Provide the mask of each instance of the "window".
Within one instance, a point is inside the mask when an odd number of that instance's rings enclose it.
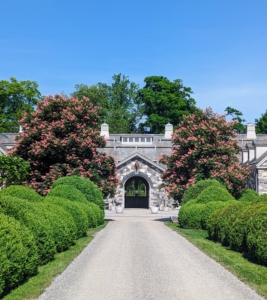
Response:
[[[151,142],[151,138],[149,136],[147,139],[146,137],[146,142]]]
[[[123,137],[123,142],[127,142],[127,137]]]
[[[129,140],[129,142],[133,142],[133,138],[130,137]]]
[[[135,142],[139,142],[139,138],[137,136],[135,139]]]
[[[145,138],[141,138],[141,142],[145,142]]]

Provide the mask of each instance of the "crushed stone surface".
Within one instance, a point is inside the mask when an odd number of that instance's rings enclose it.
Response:
[[[57,276],[53,282],[38,299],[43,300],[47,299],[64,300],[72,299],[79,300],[163,300],[241,300],[264,299],[216,262],[204,254],[184,238],[164,225],[162,216],[134,216],[118,217],[114,215],[105,229],[98,233],[94,239],[84,250],[68,267],[61,275]]]

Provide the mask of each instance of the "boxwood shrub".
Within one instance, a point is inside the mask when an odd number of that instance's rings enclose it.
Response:
[[[256,259],[260,264],[267,265],[267,204],[258,204],[253,207],[254,212],[252,217],[248,220],[247,233],[247,242],[248,252],[249,256]]]
[[[49,196],[54,197],[58,197],[66,199],[77,202],[81,202],[85,203],[89,202],[86,199],[85,195],[75,187],[70,185],[59,185],[57,186],[52,188],[48,194],[46,195]]]
[[[19,221],[27,227],[33,234],[38,251],[39,261],[40,265],[44,264],[54,259],[54,255],[56,252],[55,243],[52,234],[52,229],[50,223],[43,217],[42,212],[37,214],[34,204],[24,200],[7,196],[0,196],[0,212],[13,217]]]
[[[243,202],[236,201],[235,204],[230,205],[220,210],[215,211],[211,216],[208,222],[207,223],[207,228],[208,234],[210,238],[216,241],[220,241],[223,245],[227,245],[227,247],[230,243],[229,237],[230,229],[230,228],[235,220],[241,208],[247,204]]]
[[[104,219],[105,215],[104,211],[97,205],[94,203],[88,203],[89,207],[93,209],[95,216],[96,214],[97,225],[100,225],[104,223]]]
[[[199,181],[194,185],[189,187],[185,192],[183,196],[182,203],[183,204],[187,203],[190,200],[196,199],[201,192],[206,188],[210,186],[224,187],[220,182],[214,179],[208,179]]]
[[[0,195],[11,196],[13,197],[27,200],[31,202],[39,202],[43,201],[43,197],[41,196],[33,190],[26,186],[16,185],[12,185],[0,191]]]
[[[38,212],[43,214],[49,221],[51,225],[52,229],[52,236],[53,236],[57,252],[61,252],[67,250],[72,245],[73,245],[76,238],[77,232],[77,228],[71,215],[65,210],[61,206],[46,202],[41,203],[36,203],[35,208]]]
[[[179,212],[178,219],[179,223],[182,228],[191,229],[200,229],[201,227],[201,222],[203,209],[205,208],[205,205],[201,204],[196,204],[189,206],[185,205],[181,207]]]
[[[224,208],[232,204],[236,204],[236,200],[231,201],[224,202],[218,201],[213,201],[206,204],[205,203],[205,207],[202,212],[202,217],[201,221],[202,225],[202,229],[207,229],[207,225],[212,214],[216,211]],[[188,203],[192,202],[193,201],[189,201]]]
[[[86,178],[77,176],[69,176],[65,177],[62,177],[53,183],[53,188],[59,185],[70,185],[74,186],[83,193],[88,201],[97,204],[103,211],[104,209],[104,201],[102,192],[101,192],[93,182]]]
[[[203,204],[208,203],[214,201],[219,201],[224,202],[232,200],[236,200],[235,199],[224,187],[212,186],[208,186],[210,187],[205,188],[198,196],[196,199],[197,201],[195,202]]]
[[[259,196],[255,198],[254,198],[253,202],[254,204],[259,203],[267,203],[267,194],[264,194]]]
[[[241,201],[250,202],[252,201],[259,196],[257,192],[254,190],[247,188],[249,189],[247,189],[243,192],[241,196],[238,200]]]
[[[197,199],[194,199],[189,201],[182,205],[185,206],[190,206],[196,204],[197,204]]]
[[[88,228],[88,221],[86,213],[83,209],[83,206],[78,202],[70,201],[70,200],[58,197],[46,196],[45,198],[45,202],[51,203],[62,207],[68,212],[70,213],[75,223],[77,230],[76,235],[76,239],[86,236]]]

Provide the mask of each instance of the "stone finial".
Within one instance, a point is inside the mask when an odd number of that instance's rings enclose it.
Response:
[[[250,139],[256,139],[255,125],[251,123],[248,123],[247,126],[247,138]]]
[[[173,125],[169,123],[165,125],[165,137],[166,139],[170,139],[172,138],[173,130]]]
[[[109,138],[109,125],[105,123],[104,122],[101,126],[101,131],[100,136],[105,136],[106,140],[107,139]]]
[[[23,132],[23,129],[21,125],[19,127],[19,133]]]

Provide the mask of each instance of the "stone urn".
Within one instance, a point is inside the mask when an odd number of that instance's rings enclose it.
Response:
[[[121,206],[115,206],[116,212],[119,213],[123,213],[123,207]]]
[[[164,209],[165,212],[168,212],[169,211],[169,207],[167,206],[165,206]]]
[[[159,207],[153,206],[150,207],[151,211],[152,214],[157,214],[159,209]]]

